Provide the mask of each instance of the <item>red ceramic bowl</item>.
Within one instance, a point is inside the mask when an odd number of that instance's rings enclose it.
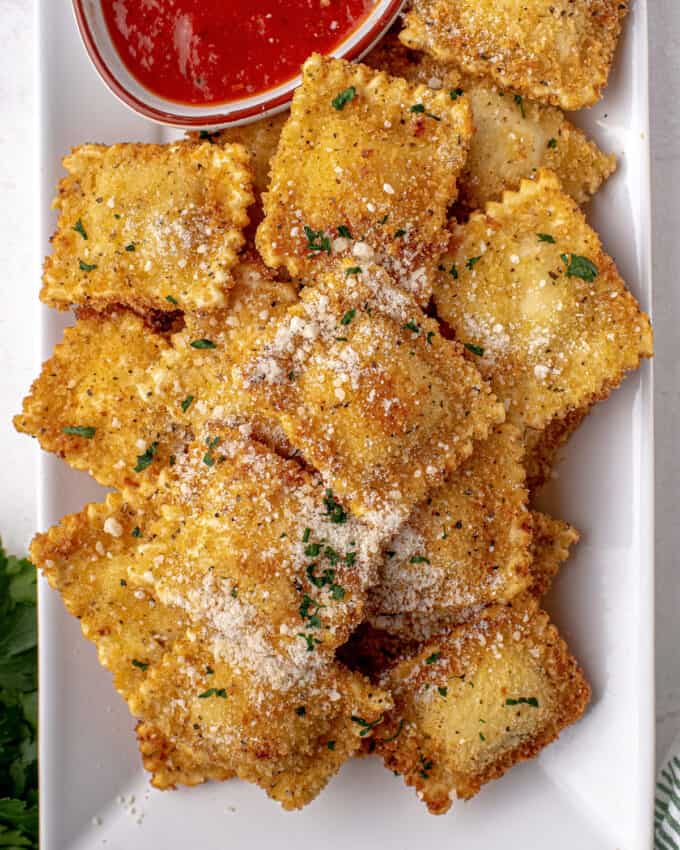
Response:
[[[133,111],[160,124],[182,128],[218,128],[247,123],[283,110],[287,105],[300,81],[298,76],[272,89],[233,102],[207,105],[183,104],[162,97],[143,86],[129,71],[119,56],[110,35],[99,0],[72,0],[78,27],[88,54],[100,76],[114,95]],[[360,59],[378,42],[393,22],[403,6],[404,0],[379,0],[364,22],[335,49],[332,55],[350,60]]]

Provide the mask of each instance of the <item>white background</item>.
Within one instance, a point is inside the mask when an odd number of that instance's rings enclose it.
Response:
[[[680,131],[680,9],[679,0],[654,0],[650,3],[654,261],[656,356],[656,571],[657,755],[662,755],[680,727],[680,574],[676,575],[680,549],[680,503],[677,483],[680,479],[680,455],[677,444],[680,422]],[[14,432],[10,422],[39,366],[37,315],[38,271],[34,259],[38,212],[34,206],[37,176],[33,114],[35,106],[34,41],[34,9],[32,0],[0,0],[0,293],[0,533],[7,548],[18,553],[24,551],[36,526],[36,453],[32,442]]]

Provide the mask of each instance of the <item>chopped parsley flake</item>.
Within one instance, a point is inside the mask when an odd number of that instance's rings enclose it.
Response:
[[[429,773],[434,765],[433,761],[429,759],[425,759],[425,757],[421,754],[420,759],[421,770],[419,770],[419,775],[424,779],[429,779]]]
[[[351,720],[363,728],[359,734],[361,738],[364,737],[370,733],[374,728],[382,723],[384,719],[384,714],[377,721],[369,722],[363,718],[355,715],[351,715]]]
[[[479,737],[480,741],[484,742],[486,739],[483,733],[481,732],[479,732]]]
[[[357,266],[353,266],[355,267],[350,267],[346,268],[345,273],[345,277],[362,274],[362,268]]]
[[[320,628],[322,625],[321,621],[318,615],[319,610],[324,606],[317,602],[307,594],[305,594],[299,608],[300,615],[303,620],[307,620],[309,627],[314,628]]]
[[[203,463],[210,467],[214,466],[215,462],[215,459],[212,453],[213,449],[219,445],[221,437],[215,437],[212,439],[205,440],[208,447],[208,451],[204,454],[203,459]]]
[[[427,557],[418,555],[415,555],[410,558],[410,563],[414,564],[425,563],[431,563]]]
[[[137,526],[131,532],[132,536],[136,538],[140,538],[141,536],[141,530],[139,526]]]
[[[209,665],[206,666],[205,674],[208,675],[214,675],[214,669]]]
[[[449,269],[449,273],[452,277],[454,279],[458,279],[459,276],[456,264],[452,264],[451,268]]]
[[[304,706],[300,706],[295,709],[295,713],[299,716],[302,717],[306,715],[306,707]]]
[[[135,659],[132,660],[132,665],[143,671],[147,670],[149,666],[149,663],[145,663]]]
[[[435,335],[435,332],[431,331],[428,331],[427,334],[426,338],[427,344],[432,344],[432,339]]]
[[[406,235],[406,230],[401,228],[397,229],[394,233],[394,237],[392,238],[400,238]]]
[[[143,454],[137,457],[137,463],[134,468],[134,472],[141,472],[150,466],[157,450],[158,442],[154,441],[146,450]]]
[[[555,239],[552,235],[544,233],[539,233],[537,234],[539,241],[552,244],[555,244]]]
[[[519,106],[522,117],[524,118],[526,117],[524,105],[523,100],[523,96],[516,94],[514,97],[514,102]]]
[[[418,325],[414,320],[410,320],[404,324],[404,328],[409,330],[416,334],[420,333],[421,329]]]
[[[134,252],[136,249],[136,243],[132,242],[125,246],[125,251],[128,252]]]
[[[335,749],[335,741],[331,740],[327,742],[327,747],[330,751],[334,751]]]
[[[203,338],[201,339],[197,339],[190,342],[190,346],[195,349],[216,349],[216,344],[212,341],[208,339]]]
[[[437,689],[439,693],[442,698],[446,698],[448,694],[448,688],[445,686],[439,686]]]
[[[79,218],[75,224],[72,229],[76,232],[80,234],[84,240],[88,240],[88,235],[83,226],[81,219]]]
[[[553,149],[557,147],[557,140],[556,138],[552,138],[548,141],[547,146],[548,148]]]
[[[67,426],[62,429],[63,433],[67,435],[78,436],[88,439],[92,439],[95,435],[96,431],[96,427],[86,426]]]
[[[302,542],[306,543],[309,539],[311,534],[311,529],[307,526],[304,530],[302,538]]]
[[[514,706],[523,704],[528,705],[535,708],[539,708],[539,703],[536,697],[521,697],[516,699],[510,698],[506,699],[505,705],[510,706]]]
[[[337,226],[338,235],[343,238],[352,239],[352,234],[348,227],[344,225]]]
[[[470,343],[464,343],[464,347],[472,353],[480,357],[484,355],[484,348],[480,346]]]
[[[476,256],[478,257],[472,257],[468,259],[465,265],[470,270],[472,270],[477,263],[478,263],[481,258],[481,256]]]
[[[202,693],[198,695],[199,698],[204,699],[209,698],[214,696],[222,698],[226,698],[227,694],[226,689],[222,688],[213,688],[208,689]]]
[[[464,90],[461,88],[457,88],[449,91],[450,98],[454,101],[464,94]]]
[[[343,316],[340,322],[341,325],[346,326],[350,324],[354,318],[356,314],[356,309],[349,309]]]
[[[89,264],[85,262],[81,259],[79,262],[79,269],[88,273],[98,268],[97,264]]]
[[[167,295],[166,297],[166,301],[175,305],[179,304],[178,303],[176,299],[171,295]]]
[[[316,646],[322,642],[320,640],[312,635],[301,633],[296,636],[303,638],[307,644],[307,651],[310,652],[314,651]]]
[[[327,489],[323,500],[326,508],[326,513],[330,521],[335,524],[342,524],[346,523],[348,517],[347,512],[343,509],[342,505],[335,500],[331,489]]]
[[[566,272],[567,277],[576,277],[582,279],[587,282],[591,282],[598,276],[598,269],[592,261],[585,257],[575,254],[568,255],[566,254],[560,254],[561,258],[567,267]]]
[[[304,231],[308,244],[307,246],[310,251],[315,252],[325,252],[329,254],[331,253],[331,245],[330,238],[324,234],[324,230],[315,231],[307,225],[304,226]]]
[[[189,395],[181,402],[181,408],[183,412],[186,412],[192,403],[194,399],[194,395]]]
[[[342,111],[346,105],[354,99],[356,95],[356,89],[354,86],[350,86],[335,96],[331,102],[333,108],[338,111]]]
[[[428,112],[426,112],[425,107],[422,103],[418,103],[410,106],[410,113],[423,114],[427,117],[439,121],[442,119],[440,117]]]
[[[441,657],[441,652],[435,652],[426,658],[426,664],[430,665],[434,663],[440,659]]]

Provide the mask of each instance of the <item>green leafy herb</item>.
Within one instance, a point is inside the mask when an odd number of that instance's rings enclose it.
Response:
[[[181,402],[181,408],[183,412],[186,412],[191,405],[194,399],[194,395],[189,395]]]
[[[537,234],[539,241],[552,244],[555,244],[555,239],[552,235],[544,233],[539,233]]]
[[[331,253],[331,245],[330,238],[324,234],[324,230],[315,231],[306,224],[304,227],[304,232],[308,242],[307,248],[313,252],[325,252],[329,254]]]
[[[472,353],[480,357],[484,355],[485,348],[471,343],[464,343],[464,347]]]
[[[390,742],[396,739],[400,735],[403,728],[404,723],[404,719],[402,717],[399,722],[398,727],[395,733],[389,736],[382,738],[381,742],[385,743]]]
[[[311,529],[307,526],[304,530],[302,538],[302,542],[306,543],[309,539],[311,534]]]
[[[140,538],[142,535],[141,530],[139,526],[137,526],[131,532],[132,536],[136,538]]]
[[[302,619],[307,621],[308,625],[312,628],[320,628],[322,623],[318,615],[319,610],[324,606],[317,602],[307,594],[304,594],[303,599],[299,607],[299,612]]]
[[[426,338],[427,344],[432,344],[432,340],[436,333],[432,331],[428,331],[427,334]]]
[[[362,731],[359,733],[360,737],[364,737],[370,733],[374,728],[382,723],[384,719],[384,714],[378,720],[371,722],[366,721],[364,718],[355,715],[351,715],[351,720],[355,723],[362,727]]]
[[[323,502],[326,508],[326,513],[330,521],[335,524],[342,524],[346,523],[348,517],[347,512],[343,509],[342,505],[335,500],[331,489],[326,489]]]
[[[202,140],[213,141],[216,134],[215,132],[211,132],[207,130],[201,130],[199,133],[199,139]]]
[[[483,733],[481,732],[479,732],[479,737],[480,741],[484,742],[486,739]]]
[[[343,316],[340,322],[341,325],[346,326],[350,324],[354,318],[356,314],[356,309],[349,309]]]
[[[548,141],[547,146],[548,148],[553,149],[557,147],[557,140],[556,138],[552,138]]]
[[[425,563],[431,563],[427,557],[419,555],[415,555],[410,558],[410,563],[414,564]]]
[[[137,463],[134,468],[134,472],[141,472],[150,466],[157,450],[158,442],[154,441],[146,450],[143,454],[137,457]]]
[[[298,637],[302,638],[306,641],[307,647],[307,651],[310,652],[314,651],[317,645],[318,645],[322,642],[319,639],[312,635],[302,633],[298,633]]]
[[[143,671],[147,670],[149,666],[149,663],[142,662],[136,659],[132,659],[132,665],[137,668]]]
[[[394,237],[392,238],[400,238],[406,235],[406,231],[407,230],[399,228],[401,229],[397,229],[394,233]]]
[[[238,596],[238,589],[237,587],[233,587],[230,592],[230,596],[233,598],[237,598]]]
[[[457,88],[449,91],[450,98],[454,101],[464,94],[464,90],[461,88]]]
[[[75,225],[72,229],[76,232],[80,234],[84,240],[88,240],[88,235],[83,226],[81,219],[79,218]]]
[[[8,556],[0,543],[0,846],[9,850],[16,848],[38,850],[37,715],[37,643],[35,598],[36,576],[35,568],[28,560]]]
[[[472,270],[477,263],[481,260],[481,256],[476,256],[478,257],[472,257],[467,260],[466,264],[465,264],[467,269]]]
[[[559,255],[566,266],[566,273],[567,277],[576,277],[582,279],[587,282],[591,282],[598,276],[598,269],[592,261],[585,257],[575,254],[568,255],[566,254]]]
[[[98,267],[97,264],[89,264],[83,261],[84,260],[79,260],[79,269],[88,273],[94,270]]]
[[[426,658],[426,664],[430,665],[434,663],[440,659],[441,657],[441,652],[435,652]]]
[[[331,740],[327,742],[327,747],[330,751],[334,751],[335,749],[335,741]]]
[[[227,694],[226,689],[222,688],[215,688],[213,687],[208,689],[202,693],[198,695],[199,698],[204,699],[209,698],[214,696],[222,698],[227,698]]]
[[[414,320],[410,320],[404,324],[404,328],[409,330],[416,334],[420,333],[421,329],[418,325]]]
[[[203,338],[201,339],[197,339],[190,342],[190,346],[195,349],[216,349],[216,344],[212,341],[208,339]]]
[[[306,707],[304,706],[300,706],[295,709],[295,713],[299,716],[302,717],[306,715]]]
[[[440,695],[444,698],[446,698],[448,694],[448,688],[445,686],[439,686],[437,689]]]
[[[337,226],[338,235],[343,238],[352,239],[352,234],[348,227],[344,225]]]
[[[421,754],[419,762],[422,768],[419,771],[419,775],[424,779],[429,779],[429,773],[434,765],[434,761],[427,759]]]
[[[354,99],[356,95],[356,89],[354,86],[350,86],[334,97],[331,102],[332,107],[338,111],[342,111],[346,105]]]
[[[166,298],[166,299],[168,302],[173,304],[176,305],[178,304],[177,300],[171,295],[167,295]]]
[[[345,271],[345,277],[362,274],[362,268],[357,266],[352,267],[348,267]],[[354,310],[350,312],[355,312]]]
[[[520,95],[516,94],[514,97],[514,102],[519,106],[521,113],[522,117],[526,118],[523,97]]]
[[[449,269],[449,273],[452,277],[454,279],[458,279],[459,276],[456,264],[452,264],[451,268]]]
[[[207,665],[205,671],[206,675],[214,675],[214,669],[209,665]]]
[[[507,698],[504,705],[511,706],[524,704],[535,708],[539,708],[539,703],[536,697],[522,697],[515,699],[511,698]]]
[[[386,224],[389,218],[389,214],[390,213],[386,214],[380,219],[379,223],[382,225]]]
[[[425,116],[437,121],[441,121],[440,117],[426,111],[425,107],[422,103],[418,103],[410,106],[410,112],[418,114],[424,114]]]
[[[128,252],[134,252],[136,249],[136,243],[132,242],[125,246],[125,251]]]
[[[214,448],[216,448],[220,443],[220,437],[215,437],[211,439],[209,438],[205,441],[208,448],[202,459],[204,464],[210,467],[214,465],[215,461],[214,457],[212,453]]]
[[[96,428],[89,426],[67,426],[62,429],[63,434],[82,437],[86,439],[91,439],[95,436]]]

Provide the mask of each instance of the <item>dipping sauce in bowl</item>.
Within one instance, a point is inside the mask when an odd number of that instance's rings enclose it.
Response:
[[[129,72],[144,86],[156,95],[178,103],[207,105],[233,102],[274,88],[297,76],[302,63],[313,52],[330,53],[362,24],[376,4],[374,0],[102,0],[102,8],[112,41]]]

